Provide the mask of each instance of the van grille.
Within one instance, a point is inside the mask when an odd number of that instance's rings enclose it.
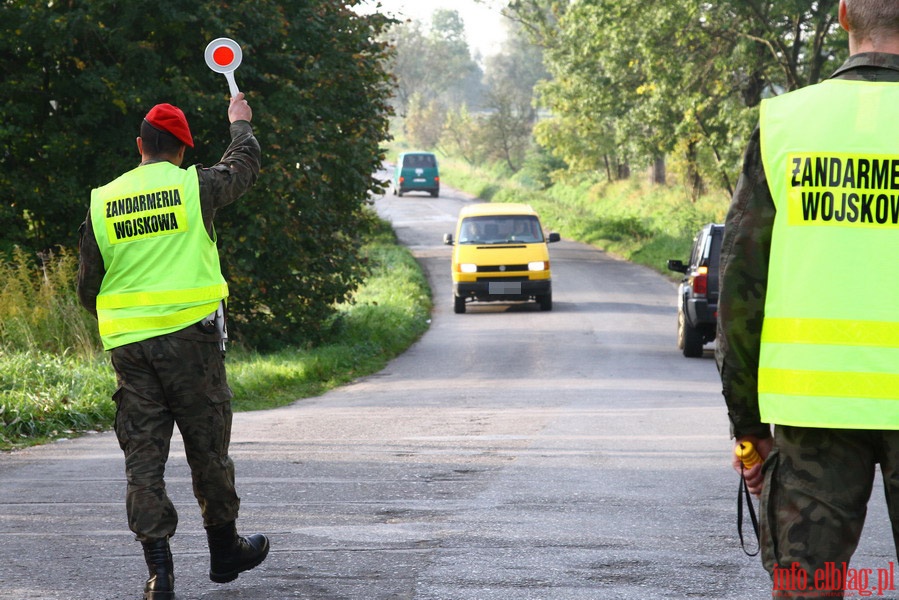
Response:
[[[504,273],[508,271],[528,271],[528,265],[478,265],[478,273]]]
[[[520,265],[484,266],[478,266],[478,272],[495,272],[524,271],[528,271],[528,264],[519,264]]]
[[[517,276],[515,277],[504,277],[500,278],[494,277],[477,277],[476,281],[480,282],[482,281],[507,282],[511,282],[528,281],[530,277],[524,276]]]

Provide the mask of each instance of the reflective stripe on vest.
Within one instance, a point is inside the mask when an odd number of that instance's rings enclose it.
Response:
[[[193,302],[207,300],[211,297],[227,297],[228,287],[223,283],[208,287],[173,291],[139,292],[134,292],[125,294],[105,295],[97,298],[97,309],[109,309],[143,305],[175,304],[181,302]]]
[[[100,333],[105,349],[111,348],[176,331],[199,321],[215,310],[228,293],[227,285],[222,276],[215,241],[209,236],[203,223],[196,168],[181,169],[167,161],[136,168],[103,187],[93,190],[91,201],[91,221],[106,271],[97,300],[97,310]]]
[[[773,228],[759,370],[759,407],[763,422],[812,427],[867,429],[899,429],[899,266],[899,165],[899,122],[894,115],[899,102],[899,84],[831,80],[762,102],[760,118],[762,156],[768,182],[777,211]]]

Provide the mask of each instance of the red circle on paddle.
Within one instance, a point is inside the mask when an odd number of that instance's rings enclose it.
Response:
[[[227,67],[233,62],[235,55],[233,50],[227,46],[220,46],[213,51],[213,59],[216,64],[222,67]]]

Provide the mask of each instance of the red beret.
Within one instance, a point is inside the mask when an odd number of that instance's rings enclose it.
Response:
[[[185,144],[193,148],[194,144],[185,115],[179,108],[167,103],[155,105],[148,113],[145,118],[153,127],[168,132]]]

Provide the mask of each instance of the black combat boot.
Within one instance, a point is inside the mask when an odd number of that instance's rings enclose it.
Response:
[[[144,600],[175,600],[174,583],[173,561],[167,537],[156,541],[142,543],[145,557],[149,572],[149,577],[146,583]]]
[[[218,583],[225,583],[236,579],[240,573],[252,569],[260,564],[266,557],[269,551],[269,541],[264,535],[255,534],[246,538],[238,536],[234,521],[223,525],[206,528],[208,542],[210,553],[210,567],[209,576],[212,581]]]

